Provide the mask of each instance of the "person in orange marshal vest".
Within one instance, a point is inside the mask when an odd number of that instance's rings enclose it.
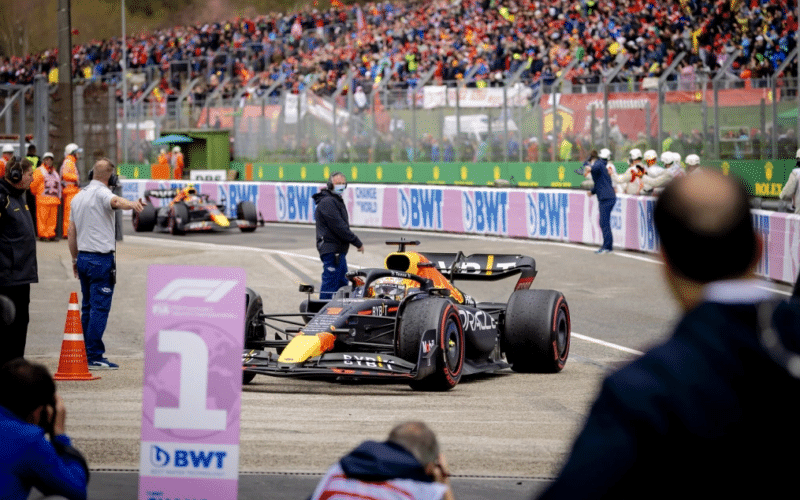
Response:
[[[0,179],[5,175],[6,165],[13,156],[14,152],[14,149],[12,145],[4,145],[2,149],[2,156],[0,156]]]
[[[70,217],[70,204],[73,197],[80,191],[80,180],[77,165],[78,157],[83,151],[76,143],[70,143],[65,148],[65,156],[60,171],[63,189],[63,202],[64,206],[63,215],[63,237],[67,239]]]
[[[172,168],[173,174],[174,179],[182,179],[183,175],[184,161],[183,155],[179,146],[175,146],[172,151],[170,162]]]
[[[61,202],[62,188],[60,175],[54,166],[54,155],[50,152],[46,152],[42,159],[42,165],[34,171],[32,183],[30,189],[36,199],[36,217],[39,240],[44,241],[56,241],[57,210]]]

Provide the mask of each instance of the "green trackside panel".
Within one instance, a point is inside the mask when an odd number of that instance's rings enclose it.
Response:
[[[746,186],[750,195],[767,198],[777,198],[795,165],[795,159],[781,159],[779,160],[728,160],[707,162],[708,166],[720,169],[725,174],[738,176]]]
[[[131,179],[151,179],[151,166],[148,164],[140,164],[128,163],[126,164],[117,164],[118,175],[124,178]]]

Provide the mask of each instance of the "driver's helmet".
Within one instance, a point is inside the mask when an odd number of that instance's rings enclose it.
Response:
[[[402,278],[388,277],[377,279],[371,283],[367,290],[366,297],[375,297],[388,298],[396,300],[401,300],[404,296],[407,289],[403,279]]]
[[[197,200],[197,192],[193,184],[188,184],[183,190],[184,199],[188,202],[192,202]]]

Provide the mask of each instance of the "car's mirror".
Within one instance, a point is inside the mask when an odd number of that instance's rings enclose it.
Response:
[[[314,287],[313,285],[305,284],[300,284],[299,287],[299,291],[303,293],[307,293],[309,294],[314,293]]]

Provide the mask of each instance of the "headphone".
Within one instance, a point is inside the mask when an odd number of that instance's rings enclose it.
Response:
[[[8,167],[7,178],[12,184],[16,184],[22,181],[23,176],[24,172],[23,167],[21,162],[17,161],[16,157],[12,157],[9,161]]]
[[[118,185],[119,181],[119,177],[116,173],[116,166],[109,161],[109,163],[113,167],[113,171],[111,175],[108,180],[108,185],[112,190]],[[89,171],[88,177],[89,181],[93,180],[93,176],[94,168]]]
[[[327,182],[327,189],[332,191],[334,187],[332,179],[337,176],[343,176],[345,175],[341,172],[339,171],[335,171],[330,174],[330,175]],[[345,185],[346,187],[346,182]]]

